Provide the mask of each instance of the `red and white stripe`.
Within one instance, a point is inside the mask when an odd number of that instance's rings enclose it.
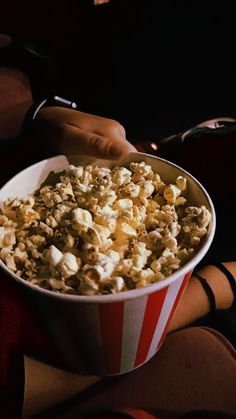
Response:
[[[44,298],[36,304],[43,320],[47,333],[64,363],[66,368],[83,374],[108,375],[124,373],[132,370],[148,361],[156,352],[162,343],[167,331],[169,323],[179,300],[189,279],[191,273],[179,277],[176,281],[164,288],[150,294],[128,300],[115,302],[84,303],[63,301],[58,299],[51,299],[50,303]],[[37,293],[33,293],[34,297],[41,296]]]
[[[181,277],[169,286],[164,288],[149,295],[132,300],[110,304],[103,304],[98,306],[103,354],[106,374],[115,374],[125,372],[133,369],[141,365],[151,358],[156,353],[166,334],[168,326],[178,302],[190,277],[190,273]]]

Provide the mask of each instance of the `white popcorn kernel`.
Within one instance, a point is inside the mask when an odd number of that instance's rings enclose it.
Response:
[[[132,226],[133,216],[134,216],[133,209],[134,208],[130,208],[128,209],[120,212],[122,213],[119,215],[118,222],[126,222]]]
[[[163,185],[163,182],[162,182],[159,174],[158,173],[154,173],[151,179],[152,179],[152,183],[156,191],[160,189],[160,187],[164,186]]]
[[[91,227],[88,227],[87,230],[82,233],[82,238],[86,241],[93,245],[94,246],[101,246],[101,241],[100,236],[98,232],[95,228]]]
[[[131,198],[135,198],[139,196],[140,191],[140,187],[139,185],[134,183],[135,182],[131,182],[127,184],[126,184],[124,188],[124,191],[128,194],[129,194]]]
[[[142,255],[142,256],[146,257],[146,258],[150,256],[152,252],[146,248],[146,243],[141,241],[139,242],[134,243],[133,249],[133,253],[136,254]]]
[[[45,238],[45,237],[38,234],[36,234],[31,236],[30,235],[30,240],[35,246],[39,246],[43,243],[44,243],[46,239]]]
[[[113,264],[117,264],[120,260],[120,254],[117,252],[113,250],[109,250],[108,249],[107,254],[111,260],[115,263]]]
[[[49,215],[46,219],[46,223],[49,227],[54,228],[58,226],[58,223],[55,218],[51,215]]]
[[[159,230],[155,229],[156,230],[153,230],[147,234],[146,239],[147,243],[147,247],[151,249],[159,249],[162,245],[162,241],[163,237]]]
[[[129,276],[130,274],[130,272],[133,266],[133,263],[132,259],[122,259],[119,264],[117,268],[117,269],[121,275],[124,275]]]
[[[185,198],[181,196],[177,197],[177,198],[175,202],[175,205],[178,206],[185,205],[186,201],[186,198]]]
[[[131,171],[124,167],[120,167],[122,168],[115,168],[113,173],[112,174],[113,183],[119,187],[126,184],[130,182],[131,177],[132,173]]]
[[[152,175],[153,173],[151,166],[143,162],[137,163],[134,162],[130,163],[130,168],[134,174],[135,176],[135,180],[140,179],[143,177],[147,177]]]
[[[99,179],[99,181],[104,179],[105,178],[109,180],[111,177],[111,170],[109,168],[103,167],[99,167],[97,166],[93,168],[93,172],[92,173],[94,178]]]
[[[80,283],[78,290],[79,294],[84,295],[90,296],[94,295],[99,294],[99,286],[96,281],[95,281],[88,276],[84,274],[79,274],[78,279],[79,277]]]
[[[74,198],[74,194],[71,183],[69,182],[65,184],[63,183],[57,183],[56,186],[57,189],[60,194],[63,198],[67,198],[67,195],[73,196]]]
[[[106,273],[108,276],[111,275],[112,272],[114,268],[114,260],[110,257],[109,256],[102,253],[98,253],[97,256],[97,264],[103,267],[106,272]]]
[[[147,209],[147,214],[151,214],[149,213],[153,214],[156,210],[158,210],[160,206],[159,205],[156,201],[152,200],[149,200],[148,203],[147,207],[146,211]]]
[[[10,269],[15,272],[16,270],[17,272],[17,269],[13,255],[9,254],[7,254],[5,258],[5,261],[9,269]]]
[[[155,273],[152,278],[152,282],[155,283],[153,282],[157,282],[164,279],[166,277],[159,271],[155,272]]]
[[[54,205],[62,202],[62,198],[58,193],[52,192],[48,192],[44,194],[43,193],[42,199],[45,204],[46,207],[48,208],[52,208]]]
[[[132,199],[120,199],[116,201],[114,205],[114,209],[121,210],[123,210],[131,208],[133,206],[133,202]]]
[[[111,233],[110,229],[104,226],[99,225],[94,223],[94,228],[98,234],[100,239],[101,244],[103,244],[109,237]]]
[[[63,278],[67,278],[71,276],[76,274],[79,268],[78,262],[78,258],[75,257],[75,255],[69,252],[66,252],[63,256],[59,263],[57,265],[58,269],[59,269]]]
[[[151,283],[153,278],[154,274],[153,270],[151,268],[147,268],[147,269],[142,270],[135,275],[133,279],[135,283],[136,282],[140,281],[145,279],[146,283]]]
[[[200,209],[200,214],[198,216],[198,223],[199,227],[205,227],[209,224],[211,219],[211,215],[210,213],[205,206],[201,206]]]
[[[39,226],[43,233],[44,233],[50,237],[54,236],[53,235],[53,229],[45,224],[44,222],[40,221]]]
[[[117,238],[117,240],[122,241],[130,237],[136,237],[137,234],[135,229],[131,227],[128,223],[124,222],[120,222],[122,223],[117,223],[117,225],[116,229],[114,233],[115,238]]]
[[[17,262],[22,262],[26,261],[28,256],[26,251],[25,250],[21,250],[18,245],[14,250],[13,253],[14,260]]]
[[[115,191],[111,190],[107,190],[105,194],[103,196],[101,202],[102,206],[107,205],[111,205],[116,201],[117,197],[117,195]]]
[[[123,291],[126,287],[125,288],[125,283],[123,278],[119,276],[115,276],[117,277],[112,277],[111,282],[110,280],[111,286],[111,292],[113,292],[114,293]]]
[[[146,206],[148,205],[148,201],[147,198],[149,198],[152,194],[154,191],[154,187],[151,181],[141,181],[143,182],[139,182],[140,190],[139,194],[139,198],[144,205]]]
[[[103,266],[98,265],[96,264],[94,265],[87,264],[83,266],[82,271],[85,275],[94,281],[100,281],[108,278],[108,276],[105,271]]]
[[[161,263],[157,260],[155,259],[151,264],[151,269],[156,273],[160,271],[161,269]]]
[[[163,193],[164,198],[166,199],[169,204],[175,204],[177,198],[178,198],[181,193],[181,191],[176,185],[170,184],[165,187]]]
[[[73,215],[72,222],[72,227],[79,233],[84,230],[86,230],[90,227],[92,227],[93,222],[91,213],[88,211],[81,208],[77,208],[73,210],[72,211],[72,217]]]
[[[132,257],[133,265],[133,266],[139,270],[143,269],[147,262],[147,258],[145,256],[137,254]]]
[[[12,248],[10,247],[3,247],[0,251],[0,256],[3,261],[6,261],[6,257],[10,254],[11,254],[11,252]]]
[[[56,246],[52,245],[51,245],[47,251],[46,253],[46,257],[50,265],[54,267],[62,260],[63,256],[63,254]]]
[[[77,166],[77,167],[73,165],[70,165],[68,169],[68,174],[73,176],[78,179],[82,178],[84,170],[83,166]]]
[[[178,176],[176,180],[176,184],[177,186],[181,191],[181,192],[185,190],[186,188],[187,182],[186,178],[185,178],[182,176]]]
[[[146,215],[146,208],[143,206],[138,207],[136,204],[133,208],[133,219],[130,223],[131,226],[136,229],[145,221]]]
[[[181,229],[181,228],[180,224],[176,221],[175,221],[171,222],[171,223],[169,227],[170,233],[172,237],[177,237]]]
[[[70,249],[72,249],[74,247],[75,243],[75,239],[71,234],[67,234],[65,238],[65,246],[63,247]]]
[[[190,241],[193,246],[198,246],[200,244],[201,238],[198,236],[195,236],[191,237]]]
[[[10,229],[8,229],[4,227],[0,227],[0,248],[12,246],[16,243],[16,239],[14,231]]]
[[[162,239],[162,244],[167,248],[173,251],[174,250],[177,248],[177,243],[178,245],[176,238],[169,236],[167,236]]]
[[[129,244],[127,240],[121,241],[121,242],[118,240],[114,240],[111,245],[110,249],[116,251],[122,257],[127,250],[129,246]]]

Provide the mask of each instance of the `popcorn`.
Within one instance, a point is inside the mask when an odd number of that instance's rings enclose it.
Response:
[[[165,199],[166,199],[169,204],[175,204],[175,203],[177,199],[181,193],[181,189],[179,188],[175,185],[169,184],[171,185],[167,185],[164,189],[163,195]]]
[[[120,292],[146,286],[163,279],[173,273],[189,260],[198,249],[207,233],[211,215],[205,206],[198,207],[189,205],[184,195],[187,190],[187,179],[180,175],[170,184],[166,184],[150,165],[141,162],[131,164],[127,167],[118,167],[108,168],[89,165],[76,167],[72,165],[59,175],[60,179],[53,185],[45,185],[32,197],[7,199],[0,210],[0,257],[12,271],[31,283],[58,293],[86,295],[96,295]]]
[[[92,217],[89,211],[79,208],[77,208],[72,211],[72,217],[73,215],[72,221],[75,227],[75,228],[80,227],[86,227],[84,228],[92,227]]]
[[[185,179],[183,176],[178,176],[176,180],[176,184],[177,186],[181,191],[182,192],[186,189],[187,183],[186,177]]]
[[[125,167],[117,168],[113,175],[113,180],[114,184],[118,186],[119,187],[123,185],[129,184],[131,179],[132,172],[126,168]]]
[[[143,182],[139,182],[140,189],[139,196],[141,202],[146,206],[148,205],[148,200],[147,198],[151,196],[154,191],[154,187],[151,181],[141,181]]]
[[[60,262],[63,257],[63,253],[53,245],[51,245],[47,251],[46,253],[46,257],[49,263],[52,267],[54,267]]]
[[[62,277],[66,279],[71,276],[77,273],[78,269],[79,269],[78,258],[75,257],[75,255],[69,252],[66,252],[60,261],[57,266],[59,270],[61,273]]]
[[[0,248],[4,247],[5,246],[13,246],[15,243],[16,245],[16,239],[15,234],[13,229],[6,228],[2,227],[0,227]]]
[[[114,205],[114,208],[118,210],[118,211],[121,210],[125,210],[131,208],[133,206],[133,202],[132,199],[120,199],[116,201]]]
[[[127,184],[126,184],[124,188],[125,193],[129,195],[130,195],[131,198],[135,198],[139,196],[140,190],[140,185],[133,183],[135,182],[131,182]]]
[[[122,223],[117,223],[117,225],[116,229],[114,233],[114,237],[119,241],[121,241],[125,240],[129,238],[136,237],[137,233],[135,229],[130,225],[126,222],[120,222]]]

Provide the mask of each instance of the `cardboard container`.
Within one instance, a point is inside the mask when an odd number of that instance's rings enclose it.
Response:
[[[208,233],[200,249],[188,263],[166,279],[143,288],[109,295],[95,296],[85,296],[65,295],[46,290],[30,284],[13,273],[0,260],[0,265],[10,276],[9,280],[17,281],[32,301],[39,317],[42,325],[56,351],[63,360],[65,368],[75,372],[102,376],[125,373],[134,369],[145,363],[157,352],[165,337],[171,319],[187,284],[193,269],[200,261],[206,253],[212,242],[215,230],[215,213],[213,204],[206,191],[197,180],[181,168],[165,160],[142,153],[131,153],[125,158],[116,162],[87,158],[58,156],[40,162],[22,171],[7,183],[0,191],[0,202],[11,196],[22,197],[37,190],[51,172],[58,172],[65,169],[70,162],[77,165],[94,162],[102,166],[125,165],[132,161],[145,161],[157,171],[165,182],[173,182],[177,176],[182,175],[186,177],[188,182],[188,190],[187,195],[188,203],[199,206],[204,205],[210,210],[212,217]]]

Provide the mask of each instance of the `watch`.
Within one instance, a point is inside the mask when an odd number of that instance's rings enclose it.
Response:
[[[37,115],[40,110],[41,109],[45,107],[52,107],[52,106],[68,108],[70,109],[77,110],[78,106],[76,102],[72,101],[60,96],[54,95],[50,97],[34,101],[26,113],[22,124],[22,131],[21,129],[22,134],[24,134],[30,131],[33,122]]]

